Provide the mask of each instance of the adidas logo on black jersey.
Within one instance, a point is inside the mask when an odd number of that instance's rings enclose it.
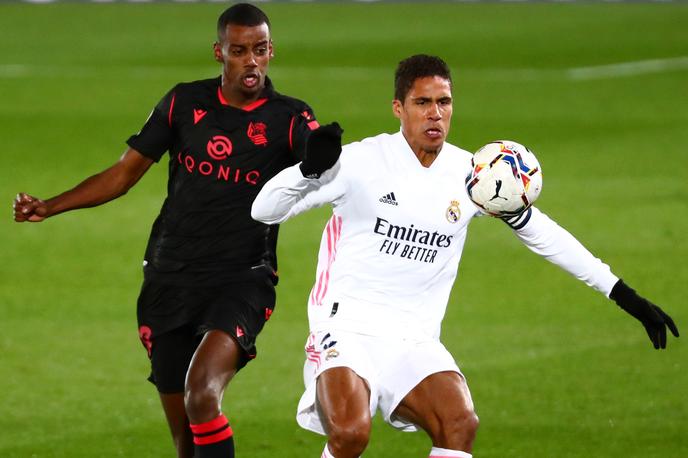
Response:
[[[390,193],[383,196],[379,199],[380,202],[396,206],[398,206],[398,203],[393,192]]]

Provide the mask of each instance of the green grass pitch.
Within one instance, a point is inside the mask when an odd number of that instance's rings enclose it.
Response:
[[[452,3],[332,4],[265,4],[272,21],[276,55],[270,71],[279,91],[308,100],[323,123],[337,120],[344,126],[346,142],[399,127],[391,112],[393,70],[399,60],[418,51],[442,55],[452,67],[455,79],[452,142],[471,150],[497,138],[512,138],[533,148],[544,168],[544,190],[537,206],[557,220],[640,292],[664,307],[675,319],[685,337],[670,340],[667,351],[655,352],[640,325],[608,300],[524,248],[501,222],[484,217],[473,223],[443,329],[443,340],[467,375],[481,423],[475,450],[476,457],[643,457],[680,458],[688,456],[688,310],[686,306],[688,242],[687,90],[688,86],[688,4],[464,4]],[[156,165],[128,195],[104,207],[65,214],[38,225],[12,223],[10,201],[19,190],[47,198],[114,162],[124,150],[124,140],[141,126],[151,108],[175,82],[214,76],[220,71],[211,58],[214,23],[224,4],[67,4],[37,5],[0,4],[0,198],[5,211],[0,226],[0,457],[172,457],[173,449],[155,390],[145,380],[149,365],[136,334],[135,315],[142,251],[165,190],[166,165]],[[224,408],[235,429],[238,457],[318,457],[324,440],[297,427],[293,414],[302,389],[303,344],[307,333],[305,302],[312,281],[320,232],[329,210],[321,209],[284,224],[280,244],[281,281],[276,312],[259,341],[260,355],[229,387]],[[431,445],[424,434],[403,434],[376,420],[366,457],[426,457]]]

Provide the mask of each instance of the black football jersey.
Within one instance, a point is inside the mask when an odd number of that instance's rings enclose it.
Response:
[[[152,229],[145,256],[145,276],[176,282],[215,283],[230,279],[265,262],[276,270],[276,251],[277,226],[268,226],[253,220],[250,215],[252,202],[264,183],[283,169],[298,162],[303,158],[307,136],[318,124],[310,107],[302,101],[276,93],[269,78],[259,100],[241,109],[228,105],[221,92],[221,78],[179,84],[165,95],[152,112],[141,131],[127,140],[129,146],[157,162],[167,152],[169,156],[169,174],[166,199]]]

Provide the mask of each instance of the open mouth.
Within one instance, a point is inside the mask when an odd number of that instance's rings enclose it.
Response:
[[[442,138],[442,130],[437,128],[430,128],[425,130],[425,135],[429,137],[430,138],[435,139]]]
[[[242,82],[245,87],[249,88],[253,88],[257,86],[259,82],[259,77],[257,74],[253,73],[248,73],[242,77]]]

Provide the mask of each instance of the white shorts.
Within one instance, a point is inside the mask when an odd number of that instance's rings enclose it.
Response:
[[[364,335],[346,331],[332,330],[313,333],[308,337],[306,345],[306,361],[304,365],[304,382],[306,389],[300,400],[297,411],[297,422],[302,428],[324,435],[325,431],[316,406],[316,380],[322,372],[335,367],[349,367],[368,384],[371,394],[369,407],[372,418],[379,409],[385,421],[395,428],[405,431],[415,431],[419,429],[416,425],[394,415],[394,411],[406,395],[425,378],[434,373],[452,371],[462,375],[454,359],[441,342],[434,340],[416,340]]]

